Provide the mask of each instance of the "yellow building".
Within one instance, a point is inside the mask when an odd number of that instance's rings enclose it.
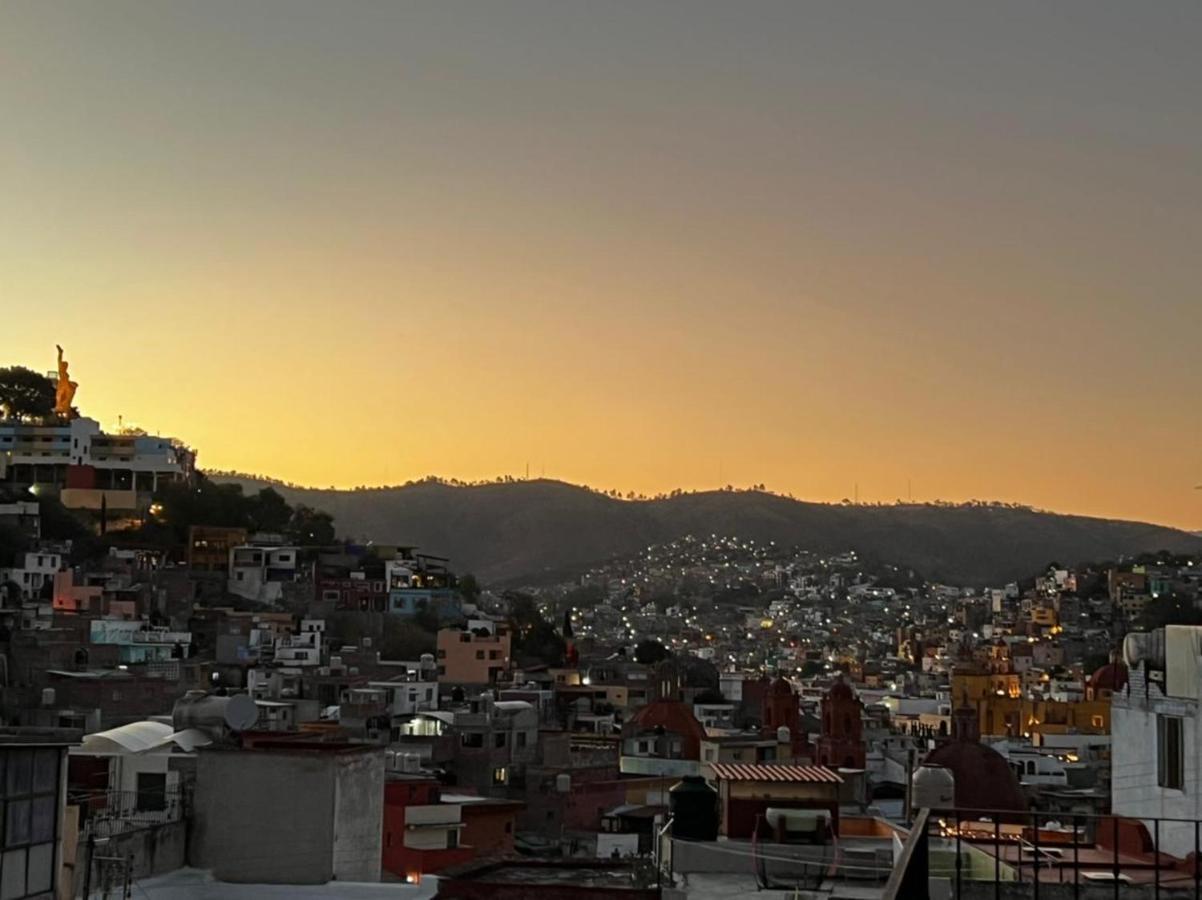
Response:
[[[1030,699],[1023,695],[1021,676],[971,673],[953,673],[951,680],[953,706],[969,705],[977,711],[980,734],[987,736],[1022,736],[1071,733],[1110,734],[1110,704],[1108,699],[1069,701]]]

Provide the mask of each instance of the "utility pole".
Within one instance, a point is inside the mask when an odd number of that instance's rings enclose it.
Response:
[[[915,751],[912,745],[907,748],[905,795],[904,820],[908,828],[912,823],[913,795],[913,774],[915,758]]]
[[[95,836],[89,831],[86,847],[86,865],[83,886],[83,896],[84,900],[88,900],[90,894],[91,880],[91,876],[95,847]]]

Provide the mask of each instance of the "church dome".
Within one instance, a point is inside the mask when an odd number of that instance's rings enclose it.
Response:
[[[1097,669],[1090,678],[1090,685],[1095,691],[1103,689],[1114,691],[1120,691],[1126,686],[1128,678],[1128,669],[1122,662],[1110,662]]]
[[[974,810],[1026,811],[1028,805],[1017,778],[1007,762],[998,752],[978,742],[965,740],[952,740],[930,753],[924,762],[925,766],[942,766],[952,771],[955,781],[955,801],[957,809]]]

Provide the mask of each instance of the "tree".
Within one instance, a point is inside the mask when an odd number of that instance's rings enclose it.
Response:
[[[653,639],[645,639],[638,642],[635,648],[634,654],[636,662],[646,665],[652,665],[668,658],[672,655],[662,643]]]
[[[47,417],[53,415],[56,399],[56,387],[54,382],[45,376],[27,368],[19,366],[0,368],[0,410],[6,418]]]
[[[323,546],[333,544],[337,538],[331,514],[301,504],[294,509],[288,531],[291,539],[303,546]]]
[[[503,595],[509,606],[508,622],[510,627],[514,658],[538,660],[551,666],[563,663],[566,645],[557,628],[543,618],[533,597],[525,593],[510,591]]]
[[[30,548],[30,539],[24,532],[14,526],[6,524],[0,524],[0,567],[7,567],[17,561],[18,558]]]
[[[394,616],[385,617],[382,637],[379,646],[381,658],[395,660],[409,660],[418,659],[423,653],[434,653],[436,648],[436,633],[423,628],[414,622]]]
[[[477,579],[472,573],[466,573],[458,578],[457,584],[458,590],[462,598],[465,603],[474,604],[478,601],[481,593],[481,589]]]
[[[91,537],[91,532],[85,524],[56,498],[47,496],[39,498],[39,511],[41,535],[43,539],[54,541],[81,540]]]
[[[1145,630],[1153,630],[1169,625],[1202,625],[1202,612],[1191,597],[1186,597],[1176,594],[1159,598],[1147,604],[1139,616],[1140,627]]]
[[[147,522],[140,531],[140,537],[153,540],[166,547],[181,547],[186,543],[190,526],[231,527],[282,534],[299,545],[324,546],[336,541],[333,518],[327,513],[302,505],[292,508],[274,488],[265,488],[253,496],[247,497],[238,483],[219,484],[201,475],[197,475],[193,483],[178,482],[161,485],[154,499],[159,508],[152,520]]]
[[[271,487],[265,487],[248,501],[249,524],[254,531],[277,534],[282,534],[289,528],[294,512],[281,494]]]

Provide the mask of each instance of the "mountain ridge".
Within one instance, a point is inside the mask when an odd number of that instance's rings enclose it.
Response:
[[[291,503],[303,503],[332,513],[340,535],[378,542],[411,544],[451,558],[455,567],[496,585],[571,575],[598,563],[689,534],[735,535],[823,552],[850,550],[915,569],[930,579],[975,586],[996,585],[1027,576],[1054,560],[1069,565],[1163,550],[1179,553],[1202,553],[1202,538],[1184,531],[1154,524],[1048,512],[1013,506],[907,504],[887,506],[812,503],[761,491],[708,491],[639,500],[618,499],[584,487],[547,479],[459,485],[429,479],[403,486],[349,490],[302,488],[253,476],[213,472],[213,481],[241,484],[248,492],[271,485]]]

